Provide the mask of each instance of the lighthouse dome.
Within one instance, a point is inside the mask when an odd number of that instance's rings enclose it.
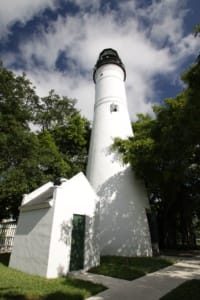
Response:
[[[126,73],[124,65],[121,60],[116,50],[115,50],[111,48],[105,48],[99,55],[99,57],[96,64],[94,68],[93,77],[95,83],[95,74],[97,69],[103,65],[108,64],[113,64],[117,65],[122,68],[122,69],[124,72],[124,81],[126,78]]]

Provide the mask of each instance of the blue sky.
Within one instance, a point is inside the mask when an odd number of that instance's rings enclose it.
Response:
[[[196,0],[109,0],[36,0],[32,1],[22,0],[1,0],[0,15],[0,57],[6,67],[18,73],[25,72],[36,88],[37,92],[40,96],[45,96],[51,88],[59,94],[78,99],[77,106],[88,119],[92,120],[94,100],[94,84],[92,80],[92,70],[100,51],[105,48],[112,48],[116,49],[125,65],[127,73],[126,87],[129,110],[133,121],[138,113],[151,113],[151,105],[162,101],[166,98],[175,96],[184,87],[179,77],[195,59],[199,52],[200,46],[200,39],[193,36],[192,31],[195,24],[200,23],[200,1]]]

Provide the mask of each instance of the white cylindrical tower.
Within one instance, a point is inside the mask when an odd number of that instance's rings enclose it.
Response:
[[[128,112],[124,80],[126,79],[126,72],[123,64],[116,51],[112,49],[105,49],[100,54],[94,69],[93,77],[95,84],[95,100],[94,117],[87,169],[87,177],[100,199],[100,246],[102,255],[142,256],[148,256],[152,255],[152,251],[148,224],[146,214],[146,210],[149,206],[147,197],[143,183],[136,179],[129,165],[123,165],[116,153],[112,152],[111,147],[116,137],[125,138],[133,135],[132,128]]]

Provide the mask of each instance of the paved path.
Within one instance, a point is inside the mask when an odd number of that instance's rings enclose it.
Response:
[[[156,272],[152,273],[132,281],[128,281],[94,274],[88,273],[76,273],[74,276],[77,278],[103,284],[103,285],[108,287],[108,289],[98,294],[87,299],[88,300],[153,300],[157,300],[164,295],[181,284],[187,280],[194,279],[200,279],[200,256],[192,259],[182,260],[172,266],[163,269]]]

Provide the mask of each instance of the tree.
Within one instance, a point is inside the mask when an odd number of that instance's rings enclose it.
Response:
[[[75,107],[75,101],[58,95],[51,91],[48,96],[40,99],[36,94],[31,82],[26,78],[25,74],[18,76],[4,68],[1,63],[0,68],[0,172],[0,220],[12,216],[16,219],[19,213],[18,208],[21,202],[23,193],[28,193],[50,180],[55,182],[58,177],[70,177],[79,171],[83,171],[87,157],[87,151],[90,128],[89,122],[79,114]],[[36,125],[37,131],[33,132],[31,129],[31,123]]]
[[[77,173],[77,172],[84,171],[86,166],[87,156],[89,144],[90,132],[91,130],[89,121],[80,115],[80,112],[75,108],[76,100],[65,97],[61,97],[51,90],[48,96],[41,99],[40,103],[38,106],[34,123],[41,126],[41,132],[48,131],[55,143],[63,159],[68,165],[68,170],[66,174],[69,178]]]
[[[67,125],[69,117],[75,113],[77,113],[77,111],[75,107],[76,100],[67,98],[68,97],[61,97],[57,94],[56,94],[54,90],[51,90],[48,96],[46,97],[41,98],[36,109],[35,124],[40,125],[42,130],[50,130],[54,128],[56,126],[63,126]]]
[[[23,166],[26,160],[30,165],[30,160],[34,153],[33,151],[35,143],[35,137],[30,131],[29,124],[33,119],[34,117],[32,112],[34,107],[37,105],[38,99],[30,83],[26,78],[24,73],[22,76],[16,76],[11,72],[5,69],[1,63],[0,68],[0,154],[0,188],[1,192],[0,197],[0,219],[11,214],[11,208],[13,205],[13,215],[15,215],[19,202],[19,198],[27,188],[27,184],[24,180],[24,173]]]
[[[68,176],[70,177],[76,174],[81,171],[85,171],[88,153],[89,145],[90,134],[91,130],[89,121],[83,117],[77,112],[76,112],[69,116],[67,124],[60,126],[56,126],[52,129],[51,133],[59,150],[62,154],[63,158],[68,164],[70,168],[69,169]]]
[[[184,81],[188,84],[187,88],[175,98],[165,100],[163,105],[154,107],[155,119],[148,116],[139,115],[138,120],[132,125],[136,136],[125,141],[117,139],[115,142],[114,148],[119,150],[123,155],[124,162],[130,162],[137,176],[142,177],[146,184],[152,209],[156,212],[158,220],[160,235],[160,243],[161,247],[175,247],[178,245],[195,247],[194,230],[200,215],[200,207],[199,203],[200,197],[200,147],[199,143],[200,129],[199,115],[200,111],[200,94],[199,90],[200,82],[200,61],[198,60],[183,76]]]
[[[194,36],[196,36],[200,34],[200,24],[198,24],[194,27],[193,34],[194,32]]]

